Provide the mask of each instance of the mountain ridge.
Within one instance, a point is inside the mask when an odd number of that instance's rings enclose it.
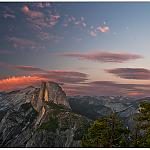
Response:
[[[89,119],[73,112],[72,111],[69,104],[65,93],[57,83],[51,82],[43,82],[39,88],[31,87],[20,90],[7,93],[3,93],[0,97],[0,104],[1,108],[0,113],[1,114],[0,119],[0,146],[3,147],[79,147],[81,146],[80,142],[83,136],[83,132],[86,128],[90,121]]]

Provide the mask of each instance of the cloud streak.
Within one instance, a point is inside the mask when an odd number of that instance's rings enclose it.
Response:
[[[2,14],[5,19],[9,18],[14,19],[16,18],[15,14],[13,10],[7,7],[6,7],[5,11],[2,13],[4,14]]]
[[[79,53],[66,53],[62,54],[62,56],[73,57],[87,60],[96,61],[104,63],[121,63],[129,61],[134,60],[141,58],[142,58],[142,56],[135,54],[127,53],[123,53],[107,52],[96,52],[94,53],[85,53],[87,54]]]
[[[0,80],[0,91],[9,91],[24,88],[27,86],[33,85],[33,86],[38,84],[42,82],[43,81],[53,81],[58,83],[62,85],[67,95],[79,95],[102,96],[122,95],[125,96],[138,96],[136,97],[145,96],[149,96],[150,94],[150,85],[140,84],[125,84],[119,83],[112,81],[98,81],[88,82],[84,83],[85,79],[86,79],[87,75],[82,73],[76,72],[66,71],[61,70],[57,71],[50,71],[50,73],[44,74],[35,74],[31,76],[24,76],[12,77],[5,79]]]
[[[84,73],[71,71],[59,70],[49,70],[51,71],[47,71],[46,73],[37,74],[35,75],[41,78],[43,78],[47,80],[51,80],[57,82],[62,83],[77,84],[85,82],[87,79],[88,81],[87,77],[88,75]]]
[[[150,85],[138,84],[123,84],[112,81],[95,81],[87,83],[86,83],[82,85],[71,86],[65,85],[64,86],[65,91],[70,95],[79,95],[99,96],[121,96],[119,95],[126,96],[135,96],[139,97],[144,96],[149,96],[150,94]]]
[[[44,72],[46,71],[42,69],[37,67],[29,66],[13,66],[13,68],[25,71],[34,72]]]
[[[63,84],[79,84],[84,83],[87,79],[87,77],[88,75],[84,73],[72,71],[58,70],[48,70],[46,71],[42,69],[34,67],[28,66],[10,66],[6,64],[2,63],[1,65],[7,67],[23,70],[29,72],[27,71],[34,72],[29,76],[24,76],[12,77],[5,79],[1,79],[0,82],[0,91],[9,90],[13,90],[23,88],[30,85],[34,85],[39,83],[43,81],[52,81]]]
[[[41,80],[42,82],[42,79],[38,77],[34,76],[33,77],[29,76],[21,76],[19,77],[13,77],[5,79],[0,80],[0,91],[6,91],[18,89],[23,88],[27,86],[39,83]]]
[[[36,43],[27,39],[15,37],[8,37],[8,40],[12,43],[14,47],[19,47],[30,46],[31,48],[35,46],[36,44]]]
[[[12,36],[13,37],[7,37],[7,40],[12,44],[14,48],[25,49],[29,48],[27,49],[32,50],[33,50],[37,51],[43,49],[41,50],[45,49],[44,45],[41,44],[31,40],[24,38],[20,37],[16,37]]]
[[[19,69],[17,70],[28,72],[33,74],[41,78],[50,79],[55,79],[53,80],[60,82],[73,83],[77,82],[75,83],[83,82],[87,80],[88,74],[83,73],[74,71],[60,70],[48,70],[37,67],[29,66],[17,65],[13,65],[2,62],[0,62],[0,66],[3,67],[13,69]]]
[[[150,80],[150,70],[143,68],[114,68],[116,69],[110,69],[105,71],[112,74],[113,74],[121,78],[127,79],[140,80]]]

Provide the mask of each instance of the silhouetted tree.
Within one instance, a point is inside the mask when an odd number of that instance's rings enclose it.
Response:
[[[133,139],[133,143],[134,147],[150,147],[150,103],[146,102],[141,102],[140,105],[139,110],[139,114],[136,118],[135,120],[136,122],[135,133]]]
[[[123,126],[122,122],[121,121],[116,114],[117,113],[114,113],[108,117],[104,117],[96,120],[94,122],[90,127],[88,130],[88,131],[84,137],[83,136],[82,142],[82,146],[85,147],[128,147],[128,143],[127,139],[129,132],[129,130]]]

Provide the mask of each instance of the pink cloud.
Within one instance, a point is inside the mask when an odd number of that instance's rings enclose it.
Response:
[[[96,81],[92,82],[86,83],[83,85],[77,85],[73,86],[69,85],[63,85],[64,90],[66,91],[68,95],[75,95],[98,96],[117,96],[115,95],[121,96],[119,95],[126,96],[134,96],[138,97],[145,96],[149,96],[150,94],[150,90],[144,89],[145,88],[150,88],[150,85],[138,84],[123,84],[112,81]]]
[[[6,63],[1,62],[0,65],[1,67],[13,69],[17,69],[23,71],[25,71],[27,74],[28,72],[31,74],[30,76],[12,77],[8,79],[6,79],[0,80],[0,90],[7,90],[19,88],[24,87],[27,85],[41,82],[42,81],[53,81],[58,83],[67,84],[79,84],[84,82],[88,80],[87,77],[88,75],[84,73],[72,71],[60,70],[45,70],[37,67],[29,66],[20,66],[10,65]],[[23,82],[24,80],[25,82]],[[25,83],[25,85],[23,84]],[[18,82],[20,83],[17,83]]]
[[[27,72],[31,72],[31,73],[35,72],[39,72],[40,74],[40,72],[44,73],[45,72],[49,72],[45,70],[37,67],[30,66],[16,65],[9,64],[4,62],[0,62],[0,66],[5,68],[16,69]]]
[[[50,44],[56,44],[64,39],[64,37],[62,36],[47,32],[40,30],[37,34],[40,39],[40,40],[45,41],[46,41]]]
[[[34,76],[22,76],[18,77],[12,77],[5,79],[0,80],[0,91],[3,91],[8,90],[6,91],[13,90],[23,88],[27,86],[36,84],[42,81],[42,79],[38,77]]]
[[[105,71],[112,74],[113,74],[121,78],[127,79],[140,80],[150,80],[150,70],[143,68],[114,68],[116,69],[110,69]]]
[[[22,12],[26,15],[27,15],[26,21],[27,20],[30,24],[31,26],[34,30],[39,31],[39,30],[43,32],[42,29],[45,28],[50,28],[56,25],[60,18],[60,15],[57,13],[56,12],[52,14],[53,13],[49,13],[49,16],[48,16],[43,13],[39,11],[34,11],[30,9],[29,8],[29,7],[25,5],[22,9]],[[41,3],[40,5],[44,7],[46,7]]]
[[[51,15],[50,20],[50,22],[49,22],[51,26],[54,26],[58,21],[60,17],[60,15]]]
[[[71,57],[75,57],[77,58],[89,60],[101,62],[106,63],[122,63],[128,61],[137,59],[142,58],[142,56],[135,54],[127,53],[123,53],[107,52],[97,52],[93,53],[85,53],[87,54],[79,53],[65,53],[61,55],[64,56]]]
[[[16,69],[23,71],[27,73],[31,73],[31,76],[35,76],[41,78],[39,79],[54,81],[60,83],[66,83],[77,84],[82,83],[88,80],[88,75],[84,73],[74,71],[58,70],[47,70],[36,67],[30,66],[20,66],[12,65],[5,63],[1,62],[0,65],[1,66],[5,68]]]
[[[88,75],[84,73],[71,71],[57,70],[49,70],[51,71],[46,71],[48,72],[44,73],[37,74],[35,75],[45,79],[50,80],[61,83],[67,83],[76,84],[86,82],[84,81],[88,80],[87,77]]]
[[[15,47],[22,46],[32,46],[36,45],[36,43],[27,39],[14,37],[8,37],[8,40],[13,43]]]
[[[107,32],[111,29],[107,26],[103,26],[105,25],[101,26],[97,28],[98,30],[99,31],[103,33]]]
[[[14,68],[25,71],[34,72],[45,72],[45,70],[37,67],[29,66],[13,66],[13,68]]]
[[[90,35],[93,37],[96,37],[97,35],[98,34],[94,31],[90,31]]]
[[[49,70],[51,71],[47,71],[52,75],[56,75],[56,74],[61,76],[65,75],[63,76],[75,76],[80,77],[84,77],[88,76],[84,73],[72,71],[58,70]]]
[[[32,18],[38,18],[43,17],[43,13],[42,13],[38,11],[36,11],[30,10],[28,6],[27,5],[23,6],[22,11],[22,12]]]
[[[78,19],[73,16],[67,15],[65,15],[65,19],[63,21],[62,26],[67,27],[70,25],[82,28],[86,27],[87,25],[85,21],[84,17],[81,17]]]
[[[49,33],[47,32],[40,31],[38,34],[39,38],[42,40],[50,40],[50,36],[51,37]]]
[[[48,70],[37,67],[30,66],[16,65],[12,65],[2,62],[0,62],[0,66],[2,66],[8,68],[17,69],[22,71],[31,72],[37,72],[36,76],[39,76],[43,78],[51,78],[61,80],[61,78],[63,82],[63,78],[65,80],[69,79],[67,80],[72,80],[70,79],[78,81],[79,80],[87,80],[87,77],[88,75],[84,73],[74,71],[58,70]]]
[[[150,94],[150,85],[138,84],[123,84],[112,81],[96,81],[82,84],[75,84],[79,82],[80,83],[80,80],[73,78],[71,77],[74,76],[80,78],[86,75],[76,72],[72,72],[60,70],[58,71],[49,71],[54,75],[52,76],[51,74],[51,76],[47,74],[47,77],[45,73],[45,75],[40,74],[29,76],[24,76],[12,77],[0,80],[0,91],[7,91],[14,90],[22,88],[24,88],[31,85],[33,86],[38,84],[42,82],[43,81],[53,81],[58,83],[61,84],[61,85],[67,94],[68,95],[88,95],[92,96],[97,95],[102,96],[106,95],[107,96],[117,95],[132,96],[149,96]],[[66,76],[66,78],[63,77]],[[55,74],[55,78],[54,76]],[[68,79],[67,77],[68,75]]]
[[[31,50],[37,50],[35,51],[39,50],[44,49],[44,46],[39,44],[39,43],[36,42],[25,38],[19,37],[7,37],[8,40],[11,44],[12,42],[13,47],[22,49],[26,49],[27,48]]]

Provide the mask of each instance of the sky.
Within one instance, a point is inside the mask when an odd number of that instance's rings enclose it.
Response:
[[[67,95],[91,95],[89,96],[112,95],[135,96],[137,97],[150,96],[150,46],[149,42],[150,38],[150,3],[148,2],[42,2],[18,2],[8,3],[1,2],[0,5],[0,91],[9,91],[26,87],[32,85],[40,84],[43,81],[52,81],[60,83]]]

